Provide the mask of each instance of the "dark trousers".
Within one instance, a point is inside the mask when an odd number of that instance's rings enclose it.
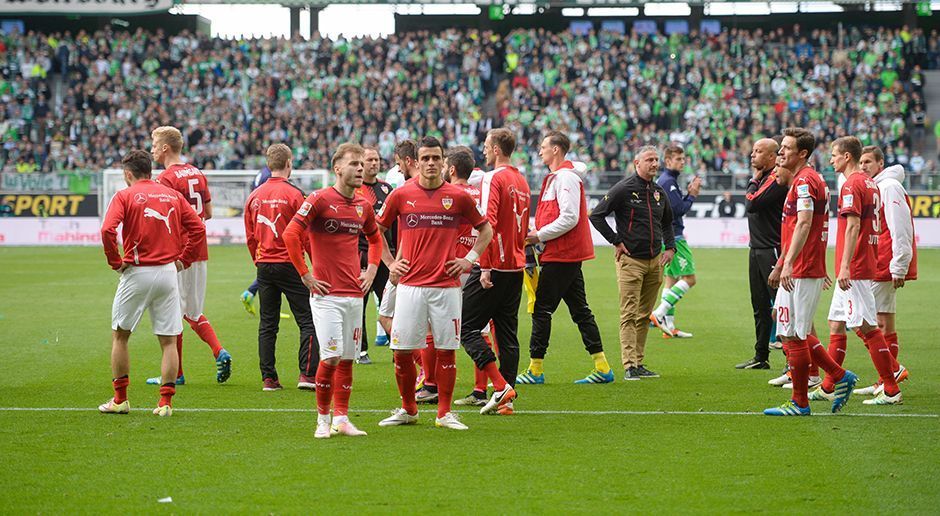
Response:
[[[509,272],[491,271],[493,287],[485,290],[480,283],[481,272],[479,267],[474,267],[463,290],[463,301],[461,331],[461,343],[477,367],[482,369],[488,364],[495,361],[497,357],[482,338],[481,331],[491,319],[494,323],[492,328],[498,344],[500,373],[509,384],[514,385],[518,371],[519,353],[518,328],[518,312],[522,293],[523,271]]]
[[[552,316],[562,299],[568,307],[572,320],[577,324],[586,350],[591,354],[602,352],[603,348],[597,324],[587,303],[581,262],[573,263],[543,263],[541,267],[532,317],[532,330],[530,342],[530,358],[544,359],[550,340]]]
[[[260,307],[258,340],[260,367],[263,378],[277,379],[275,348],[279,326],[282,293],[287,299],[294,319],[300,331],[300,344],[298,353],[300,374],[311,377],[315,376],[319,360],[319,346],[316,336],[311,312],[309,289],[305,286],[291,263],[257,263]]]
[[[370,291],[365,294],[363,298],[363,309],[361,339],[361,352],[367,352],[369,340],[367,331],[366,316],[369,297],[374,293],[381,304],[385,287],[389,277],[389,271],[386,265],[380,262],[377,271],[376,275],[371,287]],[[364,270],[368,264],[366,253],[360,251],[361,266]]]
[[[773,248],[756,249],[752,248],[749,252],[749,279],[751,300],[754,318],[756,339],[754,347],[755,351],[754,359],[760,361],[767,361],[769,357],[769,344],[773,323],[772,306],[775,301],[776,291],[769,286],[768,279],[779,257],[778,250]]]

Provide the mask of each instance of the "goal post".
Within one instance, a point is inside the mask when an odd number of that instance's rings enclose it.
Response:
[[[212,198],[212,218],[206,222],[207,241],[210,245],[219,244],[240,244],[245,242],[245,235],[243,217],[244,206],[252,190],[254,180],[258,173],[258,170],[210,170],[203,171],[207,178]],[[115,194],[126,187],[123,176],[123,171],[119,169],[105,169],[103,175],[98,197],[99,207],[99,218],[104,219],[108,205]],[[290,181],[308,195],[314,191],[329,185],[330,172],[324,169],[292,171]]]
[[[241,217],[246,201],[252,190],[254,180],[259,171],[256,170],[211,170],[203,172],[207,178],[212,198],[213,218],[226,218]],[[99,217],[103,218],[111,199],[119,191],[126,188],[122,170],[118,169],[104,169],[98,198],[99,206]],[[315,170],[292,170],[290,181],[308,195],[312,192],[328,185],[329,172],[323,168]],[[154,179],[159,174],[155,170]]]

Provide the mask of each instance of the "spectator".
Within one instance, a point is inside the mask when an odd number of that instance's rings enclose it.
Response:
[[[722,198],[717,205],[718,216],[722,218],[731,218],[735,216],[736,209],[732,199],[732,195],[730,191],[725,191]]]

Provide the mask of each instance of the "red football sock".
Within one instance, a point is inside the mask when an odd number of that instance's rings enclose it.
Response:
[[[847,346],[847,335],[843,334],[830,334],[830,341],[828,349],[828,353],[837,364],[842,365],[844,362]]]
[[[177,335],[176,344],[178,355],[178,373],[176,377],[183,376],[182,357],[182,350],[183,338],[182,334]]]
[[[828,349],[828,354],[832,357],[834,361],[840,365],[844,363],[847,345],[847,336],[844,334],[830,334],[830,343]],[[836,381],[829,375],[825,376],[822,386],[823,390],[827,392],[832,392]]]
[[[352,360],[342,360],[336,368],[334,379],[336,386],[333,390],[334,416],[346,416],[348,412],[349,403],[353,381]]]
[[[793,394],[792,398],[795,403],[801,407],[808,407],[808,387],[810,356],[807,342],[805,341],[791,341],[788,354],[793,388]]]
[[[889,346],[890,353],[892,356],[892,368],[895,373],[899,370],[900,366],[899,362],[897,360],[899,353],[899,346],[898,337],[897,333],[884,334],[885,339]]]
[[[184,318],[189,324],[193,330],[211,349],[215,357],[218,357],[219,352],[223,347],[216,335],[212,326],[204,315],[200,315],[199,319],[195,321],[185,317]]]
[[[899,388],[895,379],[891,366],[891,355],[886,340],[882,331],[876,328],[864,336],[863,338],[868,348],[871,359],[877,370],[884,385],[884,391],[887,396],[894,396],[899,392]]]
[[[417,374],[414,361],[416,353],[410,352],[395,352],[394,357],[396,379],[402,400],[402,408],[412,415],[416,414],[418,410],[415,398],[415,385]]]
[[[160,395],[161,397],[158,406],[162,407],[163,406],[171,405],[172,399],[175,393],[175,383],[168,383],[161,386],[160,391]]]
[[[486,392],[487,388],[488,380],[487,373],[475,366],[474,367],[474,390],[481,392]]]
[[[814,365],[817,369],[816,375],[818,375],[818,368],[822,369],[826,372],[826,376],[831,377],[834,382],[840,381],[845,374],[845,370],[838,364],[833,359],[822,345],[817,337],[810,334],[804,342],[808,348],[810,354]]]
[[[112,381],[114,392],[114,403],[118,404],[122,403],[127,400],[127,394],[126,396],[127,387],[129,383],[129,379],[127,375],[125,375],[120,378],[114,379]]]
[[[456,379],[456,358],[455,351],[451,350],[436,350],[436,358],[438,386],[438,418],[443,417],[451,410],[451,406]]]
[[[420,351],[421,359],[425,374],[424,385],[437,386],[436,375],[436,349],[435,351],[433,336],[429,334],[426,337],[426,348]]]
[[[501,374],[495,362],[490,362],[483,368],[487,378],[488,378],[492,381],[494,388],[497,392],[502,390],[506,387],[507,383]],[[484,385],[484,389],[482,389],[485,393],[485,383]]]
[[[325,415],[330,414],[330,407],[333,394],[333,387],[334,376],[337,366],[330,364],[325,361],[320,361],[316,376],[316,397],[318,414]]]

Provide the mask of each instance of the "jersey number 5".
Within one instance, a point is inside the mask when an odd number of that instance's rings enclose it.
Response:
[[[199,184],[199,180],[195,178],[187,180],[189,192],[189,196],[192,201],[194,201],[194,208],[197,214],[201,216],[203,212],[203,203],[202,196],[200,192],[195,191],[194,187]]]

